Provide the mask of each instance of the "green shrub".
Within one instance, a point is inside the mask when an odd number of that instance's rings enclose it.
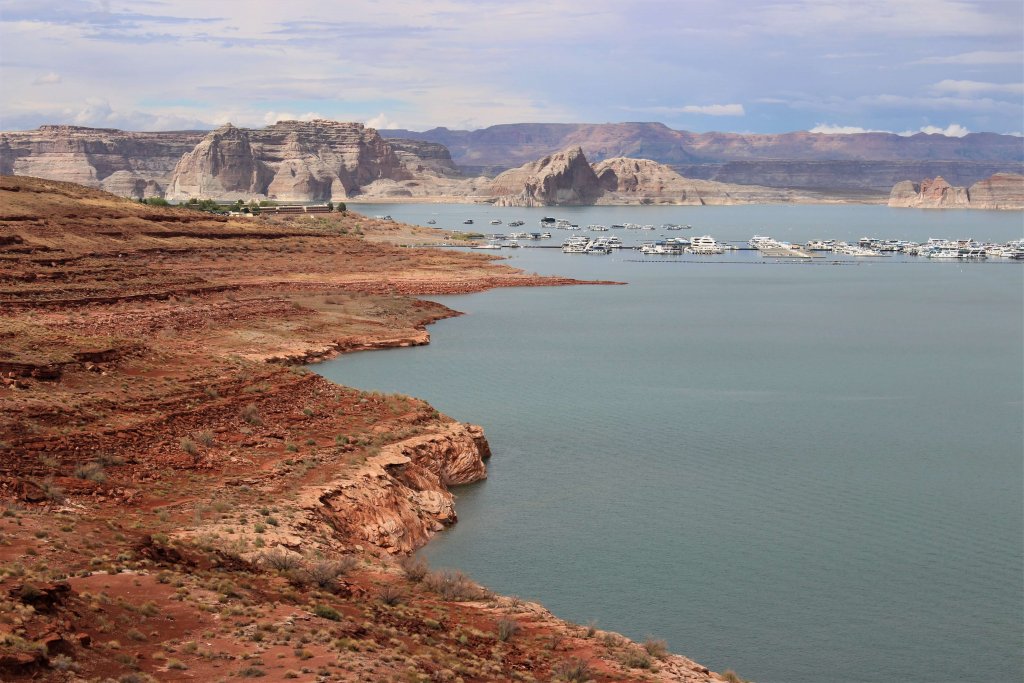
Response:
[[[319,604],[314,607],[313,613],[317,616],[334,621],[341,621],[343,617],[336,609],[326,605]]]

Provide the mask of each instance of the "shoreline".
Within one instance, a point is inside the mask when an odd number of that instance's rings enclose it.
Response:
[[[451,575],[397,560],[456,518],[449,486],[480,479],[489,449],[481,428],[454,421],[417,398],[353,390],[293,366],[341,353],[428,343],[427,324],[459,313],[415,295],[466,293],[499,287],[588,284],[578,280],[530,275],[475,254],[394,248],[386,243],[417,236],[417,227],[387,225],[357,215],[235,222],[179,208],[157,209],[63,182],[0,178],[0,255],[7,267],[1,301],[21,303],[0,308],[8,343],[0,385],[6,404],[0,416],[0,567],[0,613],[9,615],[0,627],[0,677],[60,680],[69,666],[83,676],[158,675],[181,670],[212,679],[250,670],[288,679],[317,671],[338,680],[388,680],[446,670],[445,680],[546,680],[574,667],[596,681],[717,681],[720,677],[653,642],[645,644],[562,621],[538,605],[495,595],[459,574]]]

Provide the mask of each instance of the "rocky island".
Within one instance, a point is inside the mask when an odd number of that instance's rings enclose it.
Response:
[[[299,366],[344,352],[428,343],[425,324],[457,313],[416,295],[480,291],[489,287],[566,285],[576,281],[528,275],[476,254],[397,248],[395,244],[425,241],[437,232],[346,213],[238,218],[145,205],[78,185],[33,178],[0,176],[0,507],[0,677],[4,680],[213,680],[227,677],[351,681],[736,681],[669,652],[658,639],[636,644],[618,634],[562,621],[534,602],[496,595],[459,573],[435,571],[407,555],[456,518],[450,487],[486,477],[487,441],[481,428],[456,422],[416,398],[355,390],[333,384]],[[225,130],[221,140],[204,148],[207,159],[247,158],[250,147]],[[216,176],[224,187],[252,181],[260,171]]]

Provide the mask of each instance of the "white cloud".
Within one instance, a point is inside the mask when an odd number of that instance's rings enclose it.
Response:
[[[949,137],[963,137],[971,132],[964,126],[955,123],[949,125],[945,128],[940,128],[936,126],[929,125],[921,127],[918,131],[906,131],[900,134],[905,136],[915,134],[918,132],[933,135],[943,135]]]
[[[688,105],[684,106],[679,109],[682,113],[691,113],[712,116],[745,116],[745,111],[742,104],[713,104],[711,105]]]
[[[1020,51],[974,51],[947,56],[934,56],[912,62],[912,64],[946,64],[969,65],[1012,64],[1019,64],[1024,61],[1024,52]]]
[[[54,72],[50,72],[35,78],[32,82],[33,85],[44,85],[61,83],[62,79],[58,73]]]
[[[874,129],[870,129],[854,126],[844,126],[824,123],[819,123],[807,132],[829,135],[848,134],[877,133],[890,133],[893,131]]]
[[[399,124],[389,118],[382,112],[376,116],[371,118],[365,122],[365,125],[370,128],[379,129],[397,129],[402,127]]]
[[[302,121],[309,121],[327,118],[321,114],[314,112],[308,112],[299,116],[289,112],[268,111],[262,117],[263,123],[267,125],[272,125],[280,121],[291,121],[295,120]]]
[[[968,96],[980,93],[991,93],[1024,94],[1024,83],[996,83],[967,80],[957,80],[947,79],[930,86],[936,92],[954,93],[964,96]]]
[[[620,108],[628,111],[647,112],[659,114],[697,114],[709,116],[744,116],[746,112],[742,104],[712,104],[710,105],[688,105],[672,107],[668,106],[637,107],[625,106]]]
[[[944,135],[948,137],[963,137],[971,132],[966,127],[960,124],[953,123],[944,128],[931,125],[927,125],[915,130],[905,130],[896,134],[906,137],[922,133]],[[855,126],[844,126],[825,123],[816,125],[807,132],[830,135],[876,133],[893,133],[893,131],[866,128]]]

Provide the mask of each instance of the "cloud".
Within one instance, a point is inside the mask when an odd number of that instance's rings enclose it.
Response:
[[[27,109],[19,111],[4,111],[0,117],[0,130],[29,130],[45,124],[71,124],[89,127],[117,128],[129,130],[201,130],[216,127],[210,123],[187,114],[172,112],[153,113],[134,110],[121,110],[114,107],[107,100],[100,98],[87,98],[84,102],[68,107]]]
[[[824,123],[819,123],[807,132],[829,135],[852,134],[875,133],[891,133],[892,131],[873,129],[868,129],[856,126],[844,126]]]
[[[910,64],[941,64],[974,65],[1019,64],[1024,61],[1024,52],[1018,50],[1004,51],[994,51],[984,50],[963,53],[947,56],[934,56],[914,61]]]
[[[996,83],[967,80],[956,80],[946,79],[935,84],[931,87],[935,92],[952,93],[968,96],[980,93],[993,93],[1024,94],[1024,83]]]
[[[35,78],[32,82],[33,85],[43,85],[60,83],[62,80],[61,76],[55,72],[50,72]]]
[[[855,126],[844,126],[825,123],[816,125],[807,132],[829,135],[861,134],[868,133],[886,133],[893,134],[893,131],[876,129],[871,129]],[[931,125],[927,125],[915,130],[907,130],[896,134],[907,137],[921,133],[943,135],[949,137],[963,137],[970,133],[967,127],[960,124],[953,123],[944,128]]]
[[[713,104],[709,105],[688,105],[672,107],[668,106],[636,107],[620,107],[628,111],[646,112],[662,114],[697,114],[709,116],[744,116],[746,112],[742,104]]]
[[[370,128],[379,129],[398,129],[402,127],[399,124],[389,118],[382,112],[366,121],[365,120],[365,125]]]
[[[967,128],[959,124],[954,123],[944,128],[940,128],[936,126],[929,125],[921,127],[918,131],[906,131],[899,134],[905,136],[913,135],[919,132],[931,135],[943,135],[949,137],[963,137],[970,133]]]
[[[692,113],[713,116],[745,116],[745,111],[742,104],[713,104],[711,105],[686,105],[679,110],[684,113]]]
[[[301,115],[296,115],[292,113],[288,112],[268,111],[263,115],[262,120],[265,125],[272,125],[280,121],[310,121],[320,119],[328,118],[321,114],[314,112],[308,112]]]

